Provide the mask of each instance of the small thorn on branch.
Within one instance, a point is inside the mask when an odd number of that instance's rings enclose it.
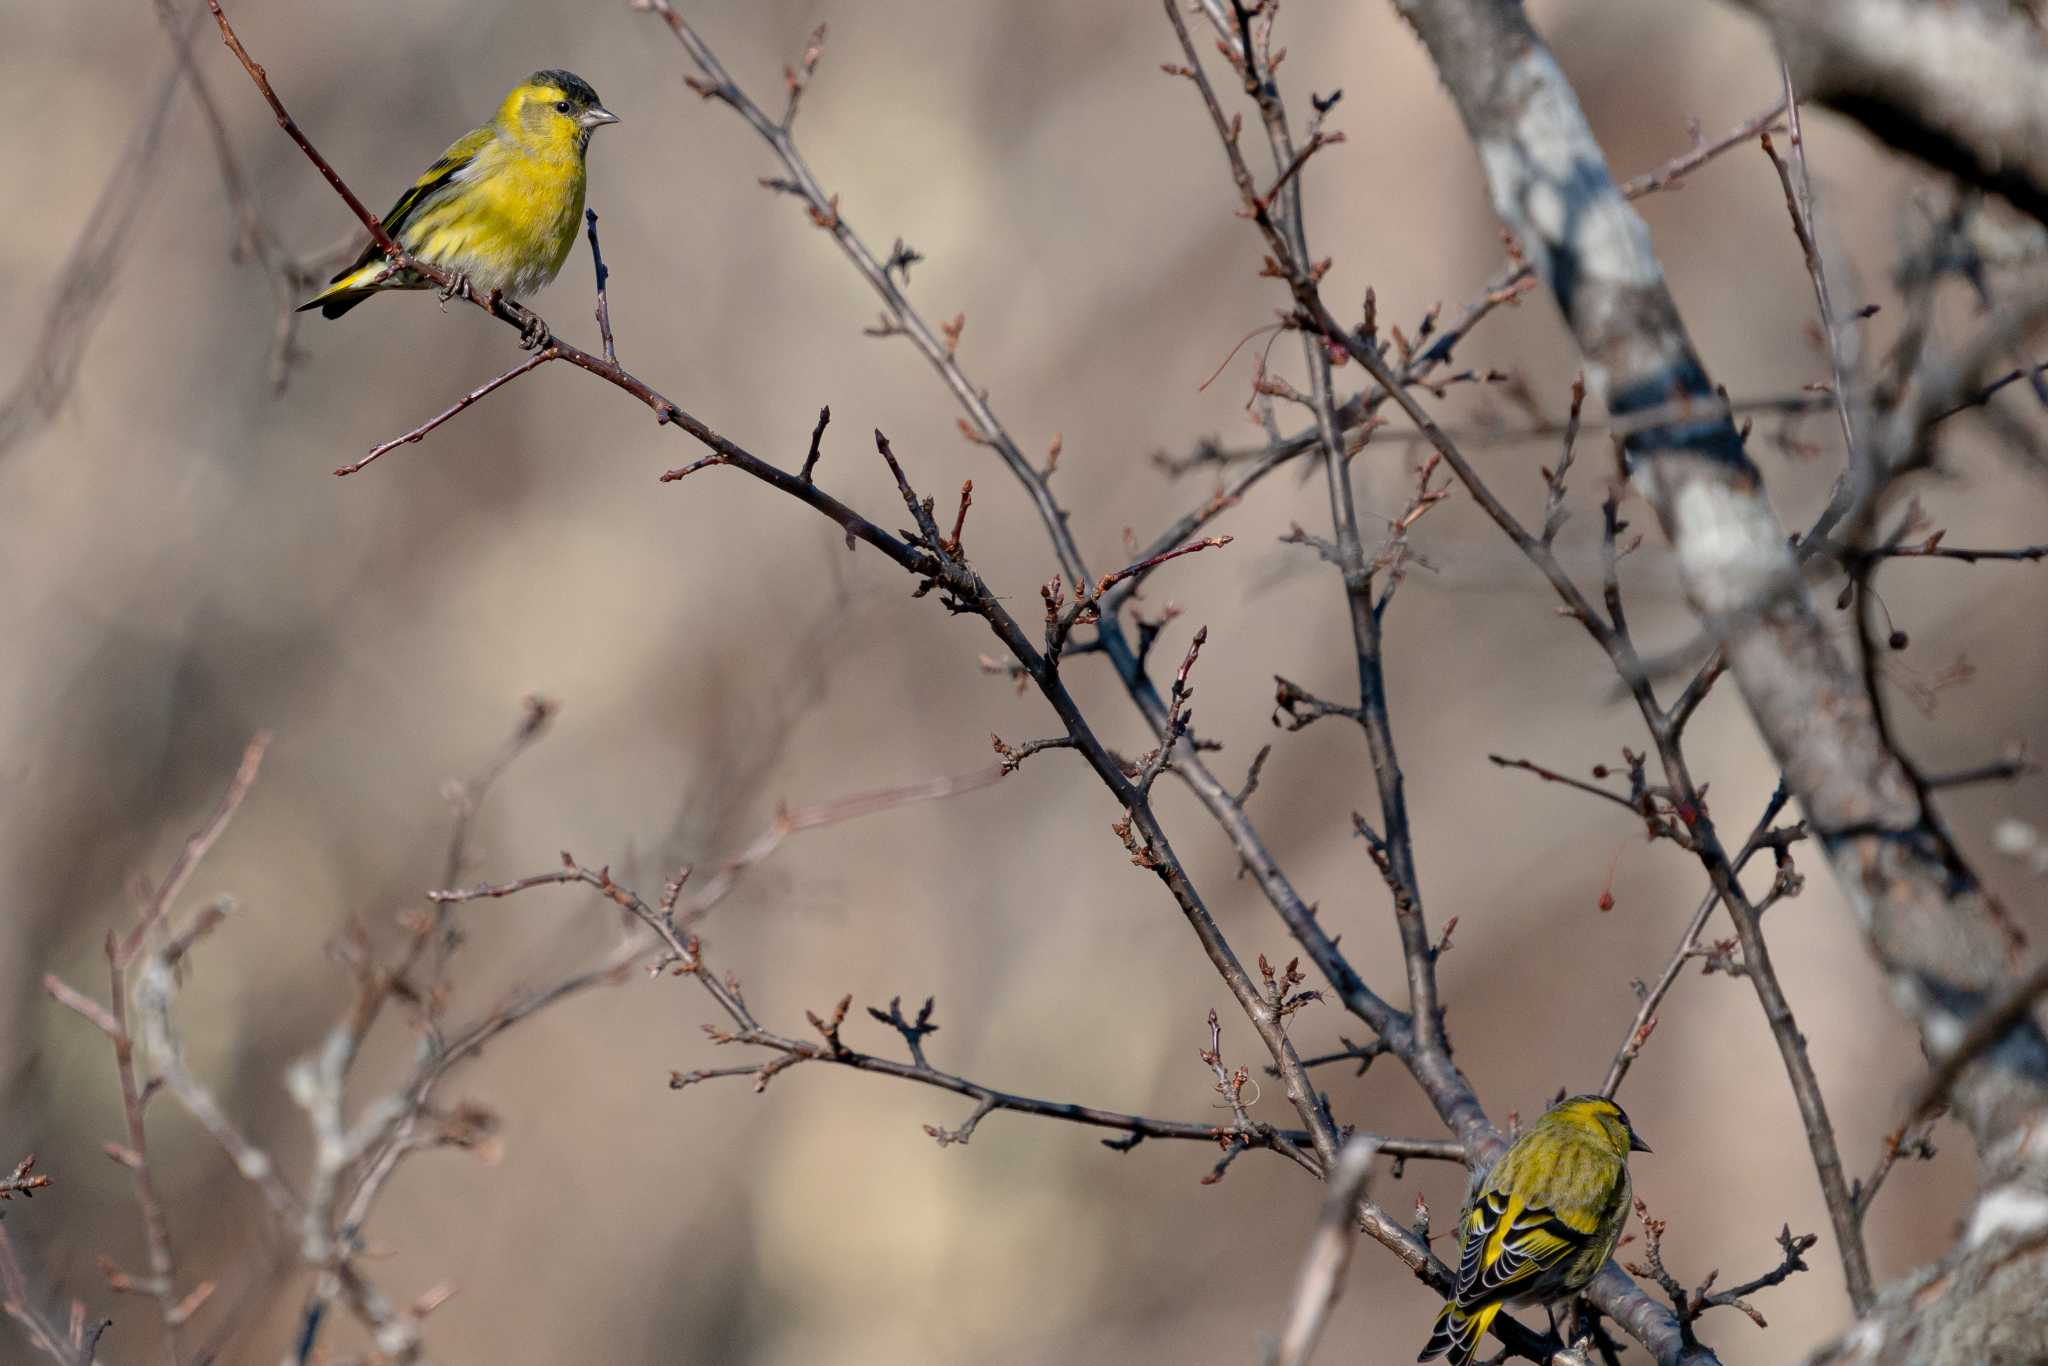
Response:
[[[972,504],[972,479],[964,480],[961,488],[958,509],[951,533],[941,541],[939,549],[948,557],[957,560],[961,557],[961,539],[967,514]]]
[[[1301,1063],[1306,1069],[1342,1062],[1358,1062],[1356,1076],[1364,1076],[1376,1059],[1391,1052],[1391,1046],[1378,1038],[1364,1044],[1357,1043],[1346,1036],[1339,1035],[1341,1049],[1328,1053],[1304,1058]],[[1277,1066],[1269,1064],[1264,1069],[1267,1075],[1277,1079],[1281,1074]]]
[[[806,457],[800,470],[799,479],[806,484],[813,483],[814,472],[821,455],[821,444],[822,438],[831,419],[831,408],[827,405],[822,406],[811,437]]]

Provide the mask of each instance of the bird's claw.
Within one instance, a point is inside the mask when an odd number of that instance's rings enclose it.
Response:
[[[450,283],[438,291],[440,300],[444,305],[452,299],[459,298],[467,302],[474,302],[476,297],[473,285],[465,274],[455,274]]]
[[[539,349],[551,339],[551,330],[541,315],[520,307],[519,312],[523,315],[521,322],[521,348],[530,351]]]

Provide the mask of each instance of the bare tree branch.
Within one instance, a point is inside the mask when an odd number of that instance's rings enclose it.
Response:
[[[1617,418],[1690,401],[1693,414],[1643,424],[1625,439],[1632,476],[1652,502],[1677,553],[1681,578],[1697,612],[1725,633],[1727,660],[1796,797],[1802,802],[1901,1004],[1937,1056],[1947,1054],[2013,978],[2006,930],[1879,728],[1870,697],[1818,622],[1739,436],[1685,336],[1641,222],[1616,191],[1570,87],[1518,7],[1495,0],[1398,5],[1422,38],[1469,128],[1500,215],[1538,262],[1587,358],[1589,378]],[[2048,1104],[2048,1041],[2030,1020],[2017,1022],[1957,1080],[1958,1105],[1988,1160],[2012,1160],[2002,1140]],[[1859,1309],[1872,1304],[1869,1282],[1848,1260],[1856,1241],[1853,1215],[1830,1181],[1813,1097],[1797,1085]],[[1715,883],[1743,928],[1740,894],[1723,870]],[[1765,1001],[1784,1045],[1797,1037],[1788,1017]],[[2048,1163],[2022,1164],[2030,1183],[2048,1180]],[[1712,828],[1702,809],[1694,835],[1711,844]],[[1794,57],[1794,81],[1814,90]],[[1762,945],[1744,934],[1745,958]]]
[[[1982,3],[1928,4],[1910,0],[1736,0],[1769,26],[1796,86],[1810,98],[1861,124],[1878,139],[1942,172],[2002,195],[2023,211],[2048,222],[2048,48],[2037,16],[2024,5]]]

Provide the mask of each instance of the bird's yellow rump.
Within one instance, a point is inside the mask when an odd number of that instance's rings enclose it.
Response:
[[[1649,1151],[1617,1104],[1599,1095],[1580,1095],[1561,1100],[1530,1127],[1476,1185],[1460,1217],[1461,1248],[1456,1285],[1417,1361],[1446,1356],[1450,1366],[1470,1366],[1488,1329],[1505,1305],[1548,1305],[1584,1290],[1604,1265],[1625,1222],[1630,1204],[1629,1153]]]
[[[413,257],[464,278],[476,293],[516,299],[529,296],[556,278],[573,245],[583,212],[586,184],[585,154],[592,131],[617,120],[586,81],[565,70],[537,70],[508,93],[492,121],[457,140],[409,188],[382,219],[383,228]],[[319,307],[324,317],[337,318],[373,293],[391,289],[420,289],[430,283],[416,272],[397,270],[373,241],[350,267],[337,274],[327,288],[299,308]]]

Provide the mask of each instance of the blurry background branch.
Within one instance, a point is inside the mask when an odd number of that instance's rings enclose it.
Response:
[[[0,1230],[6,1301],[34,1350],[82,1364],[106,1321],[42,1283],[103,1252],[123,1360],[371,1361],[455,1357],[1246,1360],[1267,1324],[1292,1362],[1425,1317],[1464,1182],[1558,1087],[1619,1086],[1659,1149],[1636,1174],[1703,1264],[1746,1261],[1772,1222],[1834,1227],[1833,1254],[1732,1288],[1611,1272],[1567,1339],[1501,1321],[1510,1353],[1563,1366],[1616,1358],[1615,1319],[1671,1362],[1756,1330],[1707,1306],[1765,1291],[1778,1356],[1840,1329],[1843,1301],[1965,1231],[1951,1255],[1880,1300],[1867,1345],[1938,1330],[1967,1361],[1986,1354],[1953,1304],[2023,1333],[2040,1296],[2026,1182],[1977,1191],[1965,1146],[1931,1170],[1940,1117],[1901,1111],[1975,1074],[2032,1011],[2035,975],[2013,966],[1929,1075],[1798,847],[1811,836],[1840,869],[1896,832],[1785,815],[1794,793],[1719,680],[1790,594],[1839,590],[1840,622],[1808,609],[1883,747],[1960,828],[2038,803],[2027,777],[2039,530],[2023,471],[2041,467],[2029,234],[1982,197],[1917,190],[1785,95],[1809,90],[1715,10],[1551,18],[1616,163],[1655,164],[1631,182],[1734,401],[1688,382],[1615,400],[1661,285],[1567,298],[1605,414],[1588,410],[1536,285],[1597,276],[1626,221],[1595,195],[1586,242],[1548,232],[1550,151],[1575,149],[1561,200],[1601,186],[1599,149],[1508,80],[1480,170],[1538,172],[1508,242],[1472,194],[1430,70],[1381,6],[1279,21],[1274,1],[1195,0],[1179,56],[1157,13],[889,8],[819,17],[640,1],[680,39],[689,89],[633,73],[635,21],[509,5],[483,32],[410,11],[377,30],[407,62],[365,61],[354,26],[247,16],[248,34],[339,163],[406,171],[506,61],[563,60],[623,97],[625,160],[592,165],[606,220],[596,343],[462,369],[505,339],[397,298],[331,329],[320,381],[265,400],[236,360],[289,360],[293,261],[275,245],[320,188],[255,105],[191,82],[206,124],[158,126],[152,153],[215,173],[156,179],[173,233],[138,211],[105,261],[147,312],[88,353],[51,334],[23,373],[80,373],[73,439],[10,462],[9,636],[37,666],[0,703],[19,815],[0,826],[0,856],[23,889],[11,957],[84,984],[120,868],[173,867],[120,916],[138,946],[105,1003],[69,986],[9,1018],[35,1025],[6,1099],[65,1203],[14,1204]],[[1701,625],[1671,587],[1713,537],[1645,545],[1607,446],[1668,468],[1735,449],[1790,507],[1844,466],[1797,562]],[[84,92],[21,159],[65,210],[21,227],[35,302],[71,246],[66,165],[98,175],[177,14],[127,32],[38,11],[16,85]],[[274,720],[288,745],[209,867],[271,916],[188,885],[227,744]],[[660,453],[646,411],[734,466],[828,519],[783,518],[715,476],[659,500],[620,494]],[[804,263],[823,230],[923,360],[921,393]],[[494,753],[476,727],[537,670],[577,705],[563,740],[524,760],[555,711],[533,698]],[[611,305],[630,351],[669,357],[728,439],[618,365]],[[953,620],[887,590],[896,573],[999,638],[983,666],[1019,688],[979,687]],[[315,495],[312,470],[433,434],[436,454]],[[179,246],[225,206],[249,271]],[[716,1033],[694,1050],[666,976],[697,977]],[[768,814],[769,783],[836,791],[851,770],[882,786]],[[1898,200],[1905,250],[1880,316],[1883,205]],[[711,1080],[815,1063],[753,1104]],[[901,450],[851,460],[821,402]],[[611,857],[481,886],[565,844]],[[1125,453],[1166,448],[1201,484],[1176,490]],[[134,1110],[148,1131],[99,1164],[89,1142]],[[759,136],[772,197],[726,194]],[[406,818],[446,771],[454,830]],[[1504,42],[1474,64],[1484,86],[1542,49]],[[1210,1009],[1219,970],[1261,1048]],[[564,359],[631,395],[552,384]],[[793,835],[915,805],[850,837]],[[1793,1096],[1754,1084],[1774,1041]],[[1728,810],[1755,824],[1738,851],[1713,826]],[[506,1168],[411,1162],[452,1147]],[[728,71],[698,25],[739,33]],[[446,82],[413,78],[460,34]],[[730,72],[780,56],[753,96]],[[1242,419],[1251,444],[1194,435]],[[1114,1112],[1045,1097],[1120,1096]]]
[[[1973,186],[2000,194],[2025,212],[2048,223],[2048,46],[2039,17],[2027,4],[1985,0],[1938,4],[1914,0],[1734,0],[1767,23],[1795,83],[1805,96],[1859,123],[1881,141]]]

